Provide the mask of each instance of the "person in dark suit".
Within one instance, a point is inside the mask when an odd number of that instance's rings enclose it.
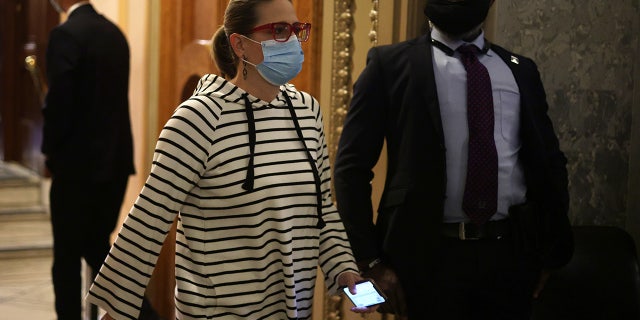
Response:
[[[51,175],[50,208],[54,249],[52,275],[55,297],[55,307],[58,319],[81,319],[81,261],[82,257],[95,273],[100,267],[110,250],[110,236],[117,224],[129,176],[134,174],[133,147],[128,98],[130,58],[128,42],[117,26],[98,13],[88,1],[63,0],[51,2],[59,12],[66,10],[67,20],[51,31],[46,55],[47,76],[49,87],[43,110],[44,121],[42,151],[46,158],[46,166]]]
[[[365,276],[373,278],[389,294],[390,302],[377,310],[394,313],[404,319],[529,319],[533,301],[539,295],[550,272],[566,264],[572,256],[573,240],[568,214],[569,200],[566,161],[549,117],[545,91],[536,64],[531,59],[508,51],[485,40],[482,25],[494,0],[428,0],[424,11],[431,24],[431,32],[421,37],[396,44],[374,47],[368,53],[367,64],[354,86],[354,93],[339,142],[334,177],[337,206],[348,233],[355,256]],[[387,167],[385,184],[375,221],[371,201],[373,169],[386,141]],[[467,204],[467,190],[476,184],[466,181],[479,170],[481,174],[494,173],[481,179],[480,193],[494,192],[488,199]],[[486,169],[475,170],[477,157],[493,154]],[[472,95],[477,87],[466,89],[472,83],[489,90],[484,99]],[[473,121],[477,110],[484,110],[484,122],[480,127]],[[467,105],[483,101],[485,108],[467,110]],[[483,144],[476,143],[481,132],[489,133]],[[477,68],[485,69],[483,80],[477,81]],[[463,56],[473,61],[468,70]],[[486,216],[478,219],[481,208]]]

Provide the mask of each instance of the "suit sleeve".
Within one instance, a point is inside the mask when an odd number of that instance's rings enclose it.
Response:
[[[387,76],[383,71],[378,48],[371,48],[368,54],[367,65],[355,83],[353,95],[341,135],[336,158],[334,179],[337,205],[342,219],[348,234],[357,261],[379,257],[380,251],[376,240],[371,197],[372,188],[371,183],[374,175],[373,169],[379,158],[385,138],[385,122],[388,99],[385,95],[385,88],[384,81]]]
[[[546,100],[546,95],[540,75],[535,62],[530,60],[534,71],[533,84],[534,92],[541,102],[532,110],[534,130],[526,130],[536,133],[537,137],[528,137],[528,141],[540,141],[541,149],[537,154],[529,153],[525,155],[531,167],[537,167],[532,163],[540,163],[544,164],[540,172],[535,171],[527,178],[536,182],[529,184],[530,190],[529,196],[533,197],[535,202],[541,204],[541,211],[544,217],[542,226],[547,249],[544,253],[544,266],[548,268],[558,268],[568,263],[572,256],[574,247],[572,230],[568,215],[569,207],[569,201],[567,159],[560,148],[559,141],[548,113],[549,106]]]
[[[72,134],[72,128],[74,115],[73,111],[73,99],[78,89],[74,84],[74,75],[78,66],[81,53],[81,49],[78,44],[71,35],[60,29],[53,29],[51,33],[46,55],[47,65],[47,75],[49,87],[43,110],[44,121],[42,151],[47,156],[54,156],[66,137]]]

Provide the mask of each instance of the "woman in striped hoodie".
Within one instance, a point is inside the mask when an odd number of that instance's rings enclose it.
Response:
[[[314,288],[319,265],[330,294],[335,294],[339,286],[347,286],[353,291],[360,278],[344,228],[330,195],[330,170],[320,107],[315,98],[287,83],[300,72],[304,55],[299,42],[308,40],[311,25],[299,22],[290,0],[231,0],[225,13],[225,24],[214,36],[214,54],[221,75],[204,75],[190,98],[179,106],[162,131],[156,146],[150,173],[86,299],[108,311],[104,319],[137,319],[145,290],[166,236],[174,220],[179,219],[175,245],[176,315],[178,319],[307,319],[311,317]],[[373,312],[374,308],[352,308],[358,313]]]

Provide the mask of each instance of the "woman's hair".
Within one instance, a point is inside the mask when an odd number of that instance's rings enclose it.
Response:
[[[230,79],[236,76],[239,60],[233,51],[230,45],[228,36],[234,33],[243,35],[247,35],[251,33],[251,29],[254,28],[258,20],[257,7],[260,4],[269,2],[274,0],[230,0],[225,12],[224,23],[215,33],[212,40],[213,58],[223,78]]]

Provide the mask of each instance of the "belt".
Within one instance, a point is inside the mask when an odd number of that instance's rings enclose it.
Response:
[[[499,240],[512,234],[511,226],[508,219],[509,218],[495,221],[488,221],[482,225],[477,225],[469,222],[451,223],[443,223],[442,228],[442,236],[449,238],[455,238],[461,240],[485,240],[483,239]]]

